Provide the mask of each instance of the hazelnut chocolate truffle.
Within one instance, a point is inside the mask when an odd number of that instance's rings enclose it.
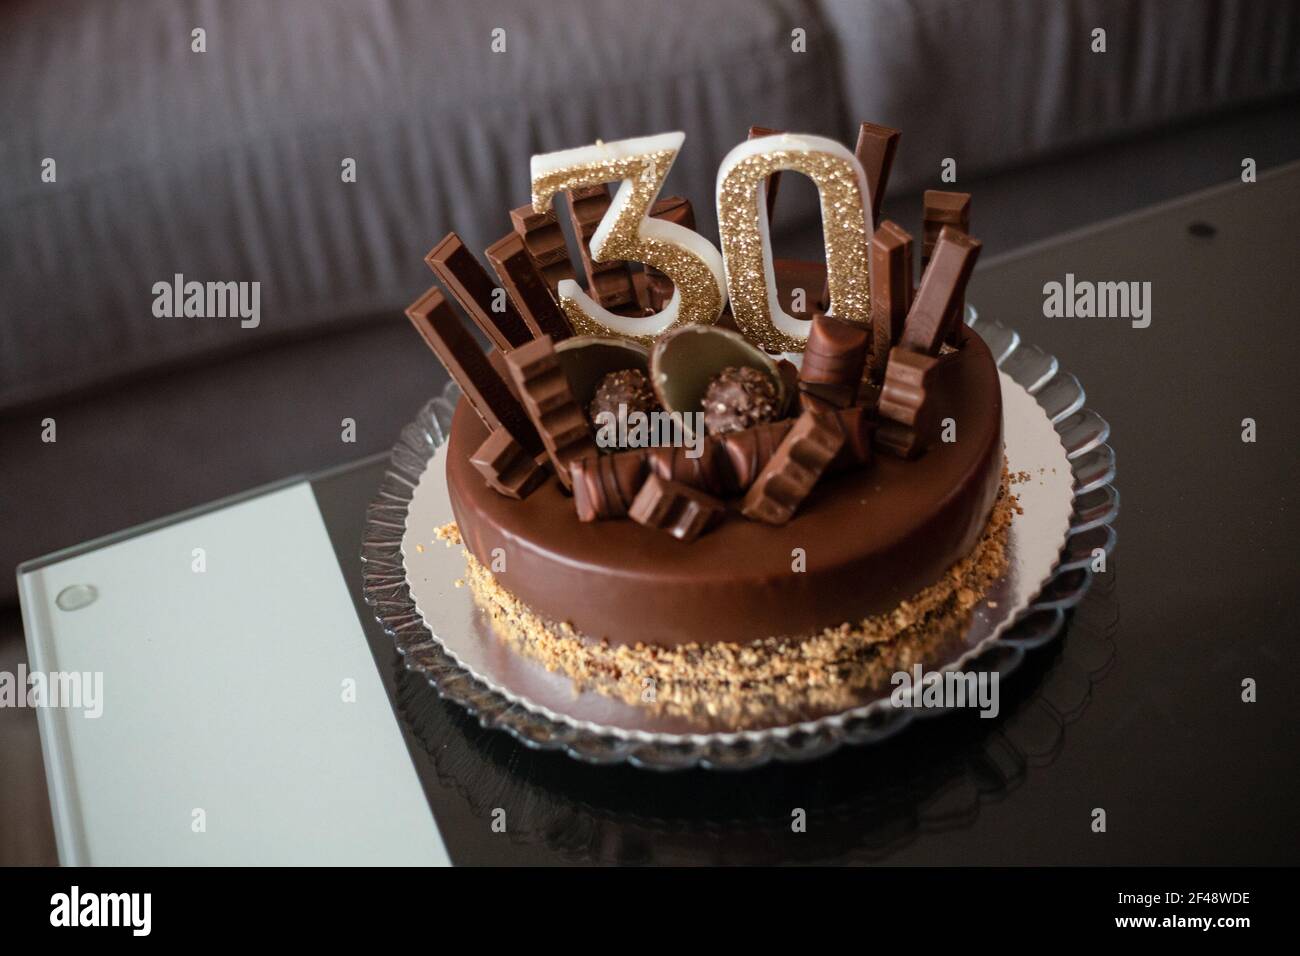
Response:
[[[730,366],[722,369],[709,383],[702,399],[706,431],[713,434],[723,434],[749,428],[755,425],[776,420],[780,413],[777,388],[771,377],[756,368]]]

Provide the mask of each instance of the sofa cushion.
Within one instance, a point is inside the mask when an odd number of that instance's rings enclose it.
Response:
[[[1282,0],[977,0],[821,0],[821,10],[840,45],[839,68],[850,116],[898,127],[904,132],[891,177],[891,191],[939,185],[940,163],[948,156],[957,160],[958,182],[1087,143],[1099,142],[1246,103],[1300,92],[1300,3]],[[1091,52],[1092,30],[1105,29],[1106,53]]]
[[[450,228],[478,250],[510,229],[506,210],[527,200],[529,154],[677,127],[688,141],[667,188],[692,196],[702,228],[711,229],[716,164],[753,122],[838,134],[844,118],[829,57],[791,52],[790,30],[802,26],[812,51],[829,48],[813,6],[793,0],[666,0],[652,4],[566,0],[526,5],[498,0],[476,2],[263,0],[221,5],[190,0],[135,0],[128,4],[47,1],[4,4],[0,18],[0,412],[175,363],[200,361],[319,331],[340,319],[400,309],[432,281],[421,256]],[[191,282],[259,281],[261,322],[246,329],[237,318],[155,317],[153,285],[178,275]],[[191,30],[206,30],[206,53],[191,52]],[[341,162],[356,160],[357,182],[341,182]],[[41,162],[55,159],[57,182],[41,182]],[[504,28],[505,52],[492,52],[493,29]]]

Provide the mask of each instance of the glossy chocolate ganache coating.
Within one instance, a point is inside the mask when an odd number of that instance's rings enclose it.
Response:
[[[506,570],[497,574],[497,581],[543,617],[570,624],[585,637],[621,644],[745,643],[771,636],[799,637],[887,611],[934,582],[972,549],[986,523],[997,494],[1003,469],[1002,408],[999,375],[992,356],[978,334],[963,328],[960,360],[938,386],[937,414],[955,419],[957,441],[936,444],[918,459],[909,461],[879,453],[868,468],[825,477],[789,523],[777,527],[741,517],[735,501],[719,526],[689,544],[631,521],[581,522],[554,476],[521,502],[490,490],[468,459],[488,434],[463,399],[455,412],[446,461],[451,506],[466,548],[488,567],[495,548],[505,549]],[[793,571],[796,549],[803,549],[806,570]]]

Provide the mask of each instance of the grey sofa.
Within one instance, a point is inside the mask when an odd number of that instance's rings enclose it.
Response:
[[[508,230],[507,209],[526,201],[529,154],[634,134],[681,128],[688,140],[667,188],[693,199],[702,230],[713,232],[712,185],[718,161],[753,123],[851,139],[857,120],[872,119],[904,130],[885,212],[914,228],[919,190],[937,185],[942,159],[956,159],[959,187],[975,192],[973,226],[990,253],[1236,175],[1243,155],[1267,166],[1300,156],[1300,2],[1190,0],[675,0],[548,3],[276,0],[223,4],[183,0],[0,2],[0,562],[2,566],[265,481],[384,449],[443,377],[400,313],[432,281],[421,256],[450,228],[479,249]],[[261,322],[155,316],[153,285],[179,274],[190,280],[260,281]],[[816,214],[806,186],[789,188],[777,213],[780,250],[816,253]],[[1091,52],[1095,28],[1106,30],[1106,53]],[[13,576],[3,576],[0,603],[13,599]],[[344,160],[355,160],[356,182],[342,180]],[[343,419],[356,421],[356,441],[344,441]],[[203,29],[206,52],[194,52],[193,29]]]

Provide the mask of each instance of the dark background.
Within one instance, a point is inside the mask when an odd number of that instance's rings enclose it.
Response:
[[[1039,239],[1238,177],[1245,156],[1265,170],[1300,157],[1300,3],[934,0],[501,4],[368,3],[0,2],[0,562],[6,565],[279,477],[382,451],[443,377],[399,313],[431,281],[421,256],[450,228],[478,249],[508,230],[506,210],[525,201],[530,153],[676,127],[688,136],[667,189],[690,197],[709,236],[715,165],[753,124],[835,136],[850,143],[860,119],[903,129],[884,214],[918,232],[922,188],[957,188],[974,193],[972,230],[986,245],[971,298],[979,308],[1064,358],[1114,427],[1120,458],[1122,648],[1134,669],[1088,717],[1102,722],[1092,745],[1065,751],[1074,766],[1038,780],[1045,809],[1094,799],[1076,788],[1104,767],[1116,800],[1140,778],[1152,798],[1130,845],[1134,859],[1273,858],[1281,803],[1297,793],[1293,736],[1280,712],[1295,591],[1294,416],[1294,193],[1261,190],[1213,212],[1214,237],[1194,237],[1180,221],[1052,255],[993,261]],[[34,716],[25,709],[0,714],[0,862],[54,860]],[[1148,331],[1042,319],[1041,282],[1094,266],[1098,278],[1156,280],[1156,320]],[[151,286],[180,272],[188,279],[261,281],[262,323],[154,318]],[[1053,811],[1021,818],[1008,802],[1002,828],[964,830],[944,854],[1011,862],[1101,851],[1095,844],[1055,848]],[[817,214],[808,190],[791,181],[776,214],[777,253],[817,254]],[[0,578],[0,668],[12,671],[25,656],[10,576]],[[1254,710],[1240,713],[1239,675],[1271,675]],[[1238,441],[1244,415],[1260,419],[1260,443]],[[358,182],[340,182],[341,158],[357,159]],[[957,159],[956,185],[938,181],[943,158]],[[39,441],[44,418],[57,420],[58,443]],[[357,442],[340,441],[342,418],[357,420]],[[996,838],[1015,823],[1027,829],[1018,845]],[[43,158],[57,160],[57,182],[40,181]],[[1106,29],[1107,52],[1091,53],[1093,29]],[[191,51],[193,28],[205,29],[207,53]],[[506,53],[490,51],[495,27],[505,28]],[[791,50],[791,31],[804,30],[806,53]]]

